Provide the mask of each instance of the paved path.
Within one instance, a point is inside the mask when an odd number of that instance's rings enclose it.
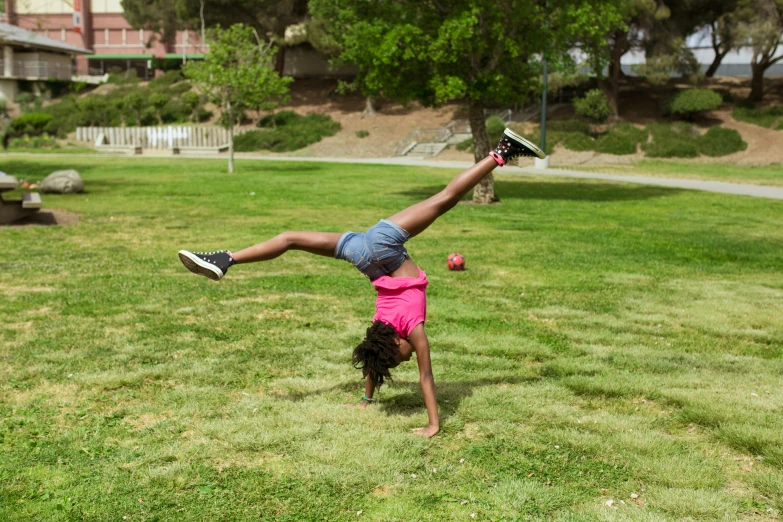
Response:
[[[660,186],[763,198],[783,200],[783,187],[688,179],[625,175],[612,175],[554,168],[546,169],[538,169],[530,167],[519,167],[507,166],[498,171],[503,174],[531,174],[547,176],[602,180]],[[405,157],[373,158],[322,158],[279,156],[243,156],[237,155],[236,161],[282,161],[360,164],[371,164],[417,166],[424,166],[434,168],[465,169],[473,164],[469,162],[427,160]],[[185,155],[179,156],[146,154],[138,156],[120,155],[125,158],[188,158],[227,159],[226,155]],[[108,154],[47,154],[42,157],[85,157],[108,156]],[[29,154],[37,158],[43,155]]]

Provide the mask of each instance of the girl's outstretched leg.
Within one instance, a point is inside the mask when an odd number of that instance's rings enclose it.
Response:
[[[180,260],[191,272],[208,277],[213,280],[220,280],[228,270],[234,264],[264,261],[276,258],[289,250],[300,250],[322,256],[333,257],[341,233],[310,232],[304,231],[297,232],[289,231],[281,234],[269,240],[232,254],[228,251],[206,252],[193,252],[182,250],[178,253]]]
[[[455,206],[466,194],[488,174],[494,170],[498,165],[496,160],[489,156],[457,175],[441,192],[390,217],[389,220],[403,228],[413,237],[424,231],[428,227],[439,217]]]
[[[301,250],[314,254],[329,257],[334,257],[336,246],[342,233],[333,233],[302,231],[287,231],[267,241],[239,251],[232,254],[234,262],[238,264],[270,260],[278,257],[289,250]]]
[[[498,166],[502,166],[518,156],[538,157],[544,159],[547,155],[532,143],[509,129],[505,129],[497,147],[489,156],[456,176],[441,192],[394,215],[388,219],[406,230],[412,238],[423,231],[439,217],[452,208],[476,185],[488,174]]]

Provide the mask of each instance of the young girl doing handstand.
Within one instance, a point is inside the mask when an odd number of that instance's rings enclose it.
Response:
[[[271,260],[290,250],[297,250],[348,261],[368,277],[377,291],[376,312],[363,340],[353,351],[352,360],[355,367],[361,369],[365,378],[365,393],[359,406],[364,408],[375,402],[374,393],[390,375],[389,370],[410,359],[415,351],[420,375],[420,383],[429,419],[428,426],[413,431],[430,438],[439,431],[439,421],[429,345],[424,326],[426,318],[426,275],[409,257],[403,243],[422,232],[438,218],[452,208],[485,176],[517,156],[536,156],[543,159],[545,155],[539,148],[506,128],[496,149],[486,158],[459,174],[439,193],[381,221],[365,232],[330,233],[303,231],[288,231],[264,242],[237,252],[223,251],[204,253],[181,250],[178,257],[190,271],[217,281],[221,279],[232,265]]]

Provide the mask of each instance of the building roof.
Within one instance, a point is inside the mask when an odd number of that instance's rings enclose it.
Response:
[[[0,44],[4,43],[26,47],[72,54],[93,54],[92,51],[38,34],[7,23],[0,23]]]

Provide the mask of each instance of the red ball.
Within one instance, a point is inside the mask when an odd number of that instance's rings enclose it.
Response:
[[[449,270],[454,271],[461,271],[465,269],[465,259],[461,254],[457,253],[453,253],[448,255],[447,266]]]

